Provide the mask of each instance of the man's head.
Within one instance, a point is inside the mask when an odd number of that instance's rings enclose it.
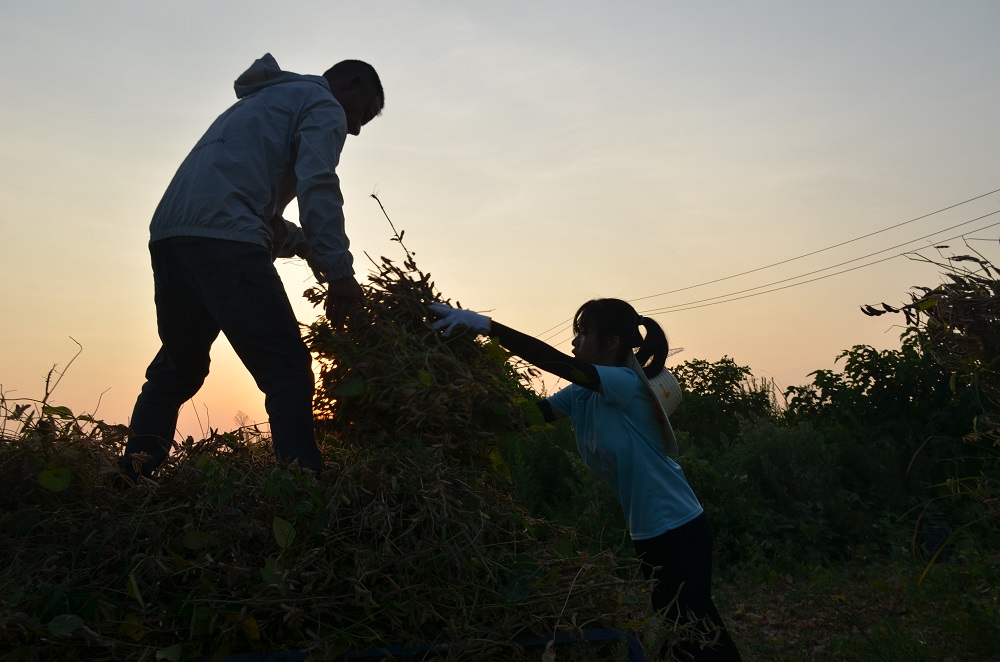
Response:
[[[333,94],[344,108],[347,118],[350,135],[359,135],[362,126],[381,113],[384,106],[384,93],[378,74],[372,66],[359,60],[345,60],[336,64],[323,74]]]

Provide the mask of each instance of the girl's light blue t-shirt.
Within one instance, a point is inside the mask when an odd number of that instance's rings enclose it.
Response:
[[[571,416],[580,455],[587,465],[606,481],[620,501],[632,540],[650,539],[693,520],[704,510],[687,482],[681,467],[665,453],[654,413],[653,397],[636,374],[628,367],[596,366],[604,393],[598,393],[574,384],[550,396],[547,400],[555,410]]]

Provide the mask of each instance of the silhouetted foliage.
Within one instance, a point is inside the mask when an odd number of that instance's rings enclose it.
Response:
[[[674,428],[688,433],[693,443],[700,444],[717,445],[737,436],[742,420],[773,419],[777,412],[773,391],[769,382],[755,379],[749,367],[738,365],[732,358],[725,357],[715,362],[698,359],[687,361],[671,369],[684,391],[683,400],[670,420]]]
[[[914,287],[908,304],[897,306],[882,304],[880,308],[870,305],[863,306],[862,311],[869,315],[902,314],[909,328],[920,337],[922,345],[949,376],[951,388],[958,393],[964,389],[971,394],[970,403],[958,420],[968,444],[961,456],[963,471],[951,485],[955,492],[970,494],[980,502],[995,521],[1000,522],[1000,270],[979,253],[972,255],[956,255],[936,261],[920,256],[915,257],[942,270],[943,282],[935,287]]]
[[[897,504],[908,494],[926,499],[928,486],[947,481],[961,472],[961,453],[957,440],[962,431],[958,423],[969,406],[968,397],[957,397],[950,387],[948,374],[925,350],[918,334],[908,333],[903,336],[901,349],[880,351],[861,344],[840,354],[836,360],[844,360],[843,371],[819,370],[812,373],[813,383],[789,388],[786,392],[786,418],[791,424],[807,422],[823,432],[828,442],[838,446],[845,460],[842,485],[868,498]],[[913,462],[919,453],[921,462]]]

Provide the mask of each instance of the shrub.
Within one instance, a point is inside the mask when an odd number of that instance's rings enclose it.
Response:
[[[745,422],[738,436],[720,452],[709,452],[693,444],[680,460],[691,483],[713,521],[720,567],[739,568],[749,564],[770,567],[789,567],[804,563],[819,564],[850,555],[857,546],[870,543],[880,533],[870,531],[878,512],[857,495],[841,486],[839,452],[816,430],[808,425],[787,426],[773,421]]]
[[[772,386],[769,382],[755,379],[749,367],[739,365],[728,356],[714,362],[698,359],[687,361],[672,369],[684,391],[682,403],[670,419],[675,429],[687,432],[692,443],[716,446],[725,443],[723,439],[731,439],[737,435],[743,421],[758,419],[774,419],[778,412]]]

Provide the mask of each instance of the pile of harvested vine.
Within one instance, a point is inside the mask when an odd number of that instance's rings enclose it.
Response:
[[[402,267],[384,258],[372,277],[366,306],[353,317],[349,332],[333,332],[323,319],[311,326],[307,337],[322,366],[317,402],[326,470],[320,477],[275,467],[269,442],[252,428],[187,442],[173,452],[156,483],[142,484],[123,492],[112,487],[116,460],[122,450],[124,428],[78,419],[62,408],[36,407],[37,420],[0,440],[0,645],[10,660],[48,659],[137,660],[225,659],[236,652],[310,651],[316,659],[342,659],[348,651],[442,643],[435,653],[444,659],[507,660],[523,655],[518,639],[592,627],[621,627],[641,619],[647,604],[633,568],[608,554],[581,553],[573,530],[532,518],[513,502],[503,460],[493,448],[504,435],[529,434],[525,405],[529,394],[499,348],[462,335],[446,341],[428,327],[423,306],[440,297],[408,252]],[[5,421],[24,409],[5,401]]]

